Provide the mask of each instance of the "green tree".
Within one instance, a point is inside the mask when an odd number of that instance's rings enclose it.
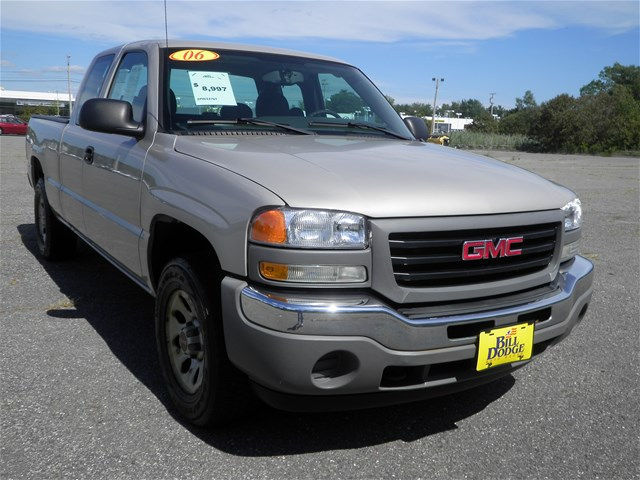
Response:
[[[489,133],[497,133],[499,125],[499,122],[491,115],[489,111],[484,110],[477,114],[474,118],[472,124],[467,127],[467,129],[474,131]]]
[[[494,105],[493,109],[493,113],[499,117],[501,118],[502,117],[506,115],[508,111],[506,108],[500,105]]]
[[[542,145],[545,150],[556,151],[564,151],[567,143],[567,138],[572,135],[572,132],[575,126],[573,121],[575,117],[575,111],[577,103],[575,98],[567,94],[562,94],[543,104],[541,107],[539,122],[531,128],[533,134]]]
[[[599,74],[598,79],[594,80],[583,86],[580,90],[581,96],[586,95],[595,95],[604,92],[611,93],[616,85],[627,87],[635,100],[640,100],[640,66],[631,65],[625,66],[617,62],[610,66],[604,67]]]
[[[353,93],[343,89],[332,95],[326,103],[326,108],[340,113],[352,113],[362,109],[364,105],[360,97]]]
[[[516,134],[531,135],[534,127],[538,122],[540,114],[540,110],[533,94],[530,90],[526,90],[522,98],[515,98],[516,107],[512,110],[503,112],[498,128],[498,132],[506,134]]]
[[[28,122],[32,115],[54,115],[58,112],[55,106],[24,106],[17,114],[18,117],[24,121]],[[68,110],[66,109],[60,108],[60,112],[62,115],[67,114],[68,116]]]
[[[520,110],[529,108],[533,108],[537,107],[537,103],[533,94],[530,90],[526,90],[522,98],[516,98],[516,110]]]
[[[395,103],[395,99],[392,97],[388,95],[384,95],[384,96],[389,103],[390,103],[393,107]]]
[[[640,149],[640,102],[634,99],[630,89],[622,85],[614,85],[611,90],[594,95],[581,96],[577,101],[578,105],[574,120],[572,134],[567,137],[564,150],[592,152],[610,152],[618,150],[635,150]]]
[[[611,90],[593,94],[588,94],[575,98],[566,94],[560,95],[542,105],[539,120],[533,129],[533,135],[546,151],[577,152],[611,152],[621,150],[640,150],[640,102],[635,100],[629,88],[622,85],[614,85]]]
[[[448,110],[452,110],[455,114],[460,113],[462,117],[467,118],[479,119],[487,110],[479,100],[475,99],[464,99],[459,101],[455,101],[450,104],[443,104],[441,108],[442,111]]]
[[[411,104],[395,104],[393,105],[397,112],[420,117],[431,116],[432,112],[432,108],[430,104],[415,102]]]
[[[605,85],[603,81],[597,79],[592,81],[580,88],[580,95],[582,96],[591,95],[595,95],[605,90]]]
[[[499,122],[499,132],[506,134],[516,134],[531,135],[532,130],[539,120],[540,114],[540,110],[539,106],[534,108],[527,108],[520,110],[514,110],[507,113],[502,116]]]

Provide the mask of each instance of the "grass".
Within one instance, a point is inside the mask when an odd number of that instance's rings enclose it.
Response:
[[[450,146],[467,149],[515,150],[523,149],[523,146],[531,142],[529,138],[524,135],[515,134],[513,135],[488,133],[461,130],[463,131],[453,131],[450,135]]]

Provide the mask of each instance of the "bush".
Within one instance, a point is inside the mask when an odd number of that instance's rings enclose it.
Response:
[[[449,146],[453,147],[469,149],[491,149],[518,150],[522,149],[523,145],[531,144],[531,140],[524,135],[518,134],[508,135],[504,134],[480,132],[468,130],[452,131],[450,137],[450,142]]]
[[[472,124],[467,127],[468,130],[477,132],[492,133],[498,133],[498,121],[494,119],[488,111],[485,111],[475,117]]]
[[[508,134],[514,134],[531,135],[532,126],[538,122],[540,114],[540,107],[533,107],[531,108],[527,108],[510,113],[500,120],[498,127],[499,133]]]
[[[532,136],[540,142],[545,151],[555,151],[567,153],[598,153],[640,149],[640,102],[634,98],[629,88],[616,84],[609,92],[604,91],[575,98],[566,94],[561,95],[542,105],[539,119],[532,129]]]

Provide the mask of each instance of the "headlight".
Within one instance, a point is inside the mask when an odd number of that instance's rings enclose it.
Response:
[[[250,230],[250,241],[275,246],[295,248],[363,249],[367,247],[367,233],[366,222],[363,216],[354,213],[318,210],[304,209],[294,209],[282,207],[261,212],[252,219]]]
[[[564,227],[565,231],[575,230],[581,226],[582,218],[582,211],[580,199],[576,198],[565,205],[562,209],[565,213]]]

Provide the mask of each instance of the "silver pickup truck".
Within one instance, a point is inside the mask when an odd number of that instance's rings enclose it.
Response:
[[[254,392],[270,405],[289,410],[332,410],[369,407],[417,400],[476,386],[506,375],[566,336],[585,315],[592,293],[592,263],[577,255],[583,212],[574,192],[529,172],[498,161],[421,141],[429,137],[422,119],[401,119],[370,80],[358,69],[334,58],[269,48],[217,43],[140,41],[99,53],[86,71],[71,118],[36,117],[30,121],[26,142],[27,173],[35,192],[35,225],[40,255],[51,260],[71,256],[79,237],[155,298],[156,341],[162,371],[171,398],[180,414],[197,425],[217,425],[232,419]]]

